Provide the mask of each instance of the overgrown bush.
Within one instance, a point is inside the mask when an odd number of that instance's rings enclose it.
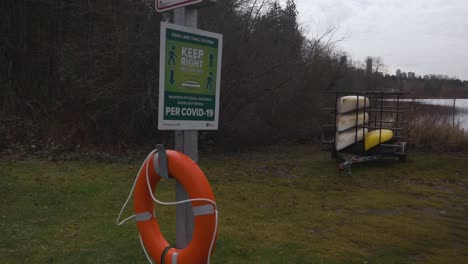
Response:
[[[417,149],[425,151],[468,151],[468,135],[460,125],[458,121],[453,122],[453,111],[451,107],[421,105],[417,104],[412,104],[406,116],[405,122],[407,122],[405,134],[407,134],[410,139],[411,146]]]

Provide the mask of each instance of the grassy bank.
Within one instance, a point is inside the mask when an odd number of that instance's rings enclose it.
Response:
[[[337,161],[331,160],[315,146],[301,145],[290,147],[272,147],[246,153],[223,155],[202,155],[200,164],[211,182],[219,205],[220,215],[219,238],[212,263],[468,263],[467,249],[468,245],[468,156],[411,154],[407,163],[379,162],[353,167],[353,177],[337,175]],[[2,263],[147,263],[139,245],[136,228],[134,222],[118,227],[113,224],[127,193],[140,164],[127,163],[65,162],[56,163],[37,160],[30,162],[0,163],[0,258]],[[165,234],[170,241],[174,241],[174,208],[158,208],[158,216]],[[163,200],[173,200],[173,181],[164,181],[158,189],[158,196]]]

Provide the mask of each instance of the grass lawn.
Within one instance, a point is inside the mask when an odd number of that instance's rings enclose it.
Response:
[[[219,238],[211,263],[468,263],[468,157],[459,155],[434,155],[411,153],[406,163],[381,161],[355,166],[351,177],[337,174],[337,161],[330,159],[314,145],[276,146],[238,154],[201,154],[200,165],[212,184],[220,212]],[[117,228],[115,219],[127,195],[140,164],[116,163],[53,162],[38,160],[0,164],[0,263],[146,263],[146,259],[140,247],[135,223],[131,221]],[[158,207],[156,211],[168,241],[174,241],[175,207]],[[174,181],[166,180],[158,188],[158,198],[167,201],[174,201]]]

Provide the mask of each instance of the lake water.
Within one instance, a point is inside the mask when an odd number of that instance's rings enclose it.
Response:
[[[460,126],[464,128],[464,130],[468,132],[468,99],[455,99],[455,105],[457,112],[457,116],[456,114],[455,120],[457,120],[460,122]],[[403,101],[406,101],[415,102],[428,105],[443,106],[453,107],[454,99],[407,99]]]

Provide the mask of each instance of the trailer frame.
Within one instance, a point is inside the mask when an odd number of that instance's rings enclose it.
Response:
[[[408,123],[402,122],[402,115],[407,107],[402,106],[400,98],[408,93],[393,91],[329,91],[328,94],[334,94],[334,98],[335,106],[322,108],[326,111],[333,111],[334,115],[335,124],[322,124],[322,132],[327,128],[331,128],[332,136],[322,133],[322,138],[321,143],[327,146],[327,148],[331,153],[332,158],[337,158],[343,161],[338,166],[339,173],[346,171],[348,175],[352,175],[351,169],[353,164],[361,163],[378,160],[390,157],[397,158],[401,161],[405,161],[407,154],[407,138],[404,134],[404,126]],[[354,111],[356,115],[355,134],[355,143],[343,149],[338,151],[335,146],[336,133],[338,132],[336,128],[336,119],[338,115],[337,108],[338,99],[342,96],[356,96],[369,98],[369,105],[366,105],[366,100],[364,100],[364,106],[359,108],[359,100],[356,100],[356,108]],[[381,142],[381,129],[391,129],[394,135],[390,141],[382,143],[375,147],[366,151],[363,142],[358,142],[358,130],[362,128],[364,136],[366,129],[380,129],[379,142]],[[368,121],[365,114],[363,124],[359,125],[358,114],[367,112],[369,116]]]

